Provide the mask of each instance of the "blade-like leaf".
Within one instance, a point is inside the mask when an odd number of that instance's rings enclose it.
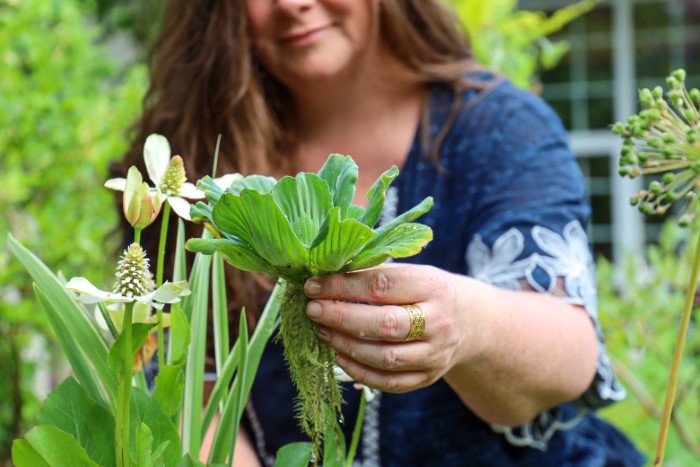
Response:
[[[317,175],[312,173],[301,173],[294,177],[282,177],[272,191],[272,195],[299,239],[308,249],[318,232],[319,228],[324,221],[332,204],[331,194],[327,183]]]
[[[8,235],[7,244],[45,295],[47,300],[60,315],[73,336],[79,347],[92,364],[102,383],[106,387],[111,399],[115,400],[117,387],[116,380],[107,365],[107,359],[108,347],[97,326],[89,319],[84,307],[75,301],[73,294],[64,289],[65,282],[60,281],[44,264],[41,260],[14,239],[12,235]],[[101,402],[105,402],[97,398]]]
[[[176,303],[171,306],[170,318],[171,322],[169,336],[169,351],[167,355],[168,363],[173,364],[181,363],[184,359],[190,342],[190,328],[189,323],[180,303]]]
[[[85,450],[89,457],[100,465],[109,467],[116,465],[115,450],[115,423],[114,418],[107,409],[95,402],[86,391],[73,378],[68,378],[50,393],[42,405],[37,418],[37,425],[52,425],[74,437],[80,446]]]
[[[392,182],[398,175],[399,171],[396,166],[392,166],[379,177],[368,191],[365,198],[369,200],[366,210],[360,219],[363,224],[373,228],[380,219],[384,206],[387,190]]]
[[[71,435],[51,425],[42,425],[34,428],[24,437],[14,441],[12,449],[12,457],[16,467],[66,466],[81,467],[100,467],[97,463],[90,459],[85,451]]]
[[[347,211],[351,204],[355,194],[355,188],[358,178],[358,166],[350,156],[345,156],[335,153],[330,155],[318,173],[319,177],[326,181],[333,196],[333,205],[341,207],[341,219],[347,218]]]
[[[98,401],[113,412],[115,409],[116,391],[111,395],[105,392],[105,390],[75,338],[71,332],[69,327],[63,319],[61,314],[35,283],[34,286],[35,293],[42,307],[46,312],[51,326],[67,358],[76,377],[94,400]]]
[[[155,379],[156,386],[151,397],[158,402],[166,416],[171,417],[178,413],[181,407],[182,398],[185,380],[184,363],[173,365],[167,365],[158,368],[158,374]]]
[[[312,247],[309,257],[310,269],[314,275],[335,272],[340,270],[356,256],[362,249],[375,235],[374,231],[369,227],[358,221],[350,219],[340,220],[340,207],[334,207],[328,217],[328,222],[324,225],[327,229],[327,233],[319,244]]]
[[[237,236],[252,247],[256,253],[273,266],[278,267],[283,267],[285,274],[295,274],[302,270],[308,257],[308,251],[301,243],[292,229],[289,223],[270,193],[262,194],[249,189],[243,191],[240,196],[225,194],[214,208],[214,220],[218,227],[223,231]]]
[[[212,315],[214,338],[215,359],[216,373],[220,373],[228,355],[229,345],[229,330],[227,298],[223,258],[220,254],[215,254],[212,259]]]
[[[219,252],[231,264],[235,267],[242,270],[256,272],[263,272],[275,276],[279,275],[278,269],[274,268],[264,259],[255,252],[250,245],[234,236],[224,239],[191,239],[187,241],[186,247],[189,251],[198,252],[209,255]]]
[[[432,238],[432,230],[428,227],[422,224],[410,223],[400,225],[389,231],[382,233],[380,238],[375,237],[376,241],[372,240],[372,245],[365,248],[349,265],[347,271],[368,268],[381,264],[390,257],[395,258],[402,258],[412,256],[420,252]]]

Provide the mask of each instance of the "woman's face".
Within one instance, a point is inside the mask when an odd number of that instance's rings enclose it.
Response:
[[[247,0],[247,15],[249,30],[257,56],[266,70],[287,86],[310,84],[314,81],[334,79],[346,74],[359,71],[361,61],[377,44],[378,0]]]

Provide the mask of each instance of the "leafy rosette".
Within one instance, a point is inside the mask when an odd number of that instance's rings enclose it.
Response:
[[[295,177],[287,176],[277,181],[273,178],[255,175],[236,180],[224,191],[207,176],[198,185],[205,193],[210,204],[198,203],[191,210],[192,220],[203,221],[211,227],[218,239],[192,239],[187,242],[187,250],[209,254],[219,252],[233,265],[242,270],[268,273],[291,282],[302,282],[311,276],[369,268],[381,264],[389,258],[402,258],[417,254],[432,238],[432,230],[424,225],[411,222],[430,210],[434,201],[429,196],[415,207],[386,224],[374,229],[381,216],[388,187],[400,172],[395,166],[383,173],[367,193],[368,204],[366,209],[352,204],[359,170],[351,157],[333,153],[318,173],[300,173]]]
[[[399,172],[395,166],[384,172],[371,187],[366,195],[368,202],[366,208],[352,204],[358,177],[358,167],[351,157],[332,153],[318,173],[300,173],[294,177],[288,176],[279,179],[255,175],[234,180],[224,192],[209,176],[199,181],[199,188],[204,191],[209,204],[200,202],[190,208],[193,221],[203,222],[215,238],[190,239],[186,246],[188,250],[208,254],[219,253],[232,265],[242,270],[265,273],[284,279],[287,283],[281,307],[280,335],[283,341],[285,357],[298,392],[297,413],[300,425],[311,438],[316,459],[320,458],[321,444],[326,433],[334,433],[331,423],[342,417],[340,410],[342,399],[334,371],[335,352],[316,338],[314,323],[307,319],[305,310],[308,300],[303,291],[303,284],[309,277],[368,268],[379,265],[390,258],[402,258],[417,254],[432,238],[432,229],[413,221],[430,210],[434,202],[430,196],[405,213],[378,227],[386,199],[387,190]]]

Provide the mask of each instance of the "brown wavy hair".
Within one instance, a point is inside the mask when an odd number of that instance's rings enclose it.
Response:
[[[218,174],[236,172],[280,175],[290,171],[290,163],[284,148],[294,147],[294,129],[288,112],[290,100],[288,92],[257,63],[247,32],[245,0],[170,0],[164,8],[159,34],[149,52],[150,84],[143,103],[143,113],[132,129],[132,143],[123,160],[111,166],[112,176],[124,176],[129,166],[135,165],[143,171],[143,144],[149,134],[158,133],[167,137],[175,154],[183,155],[189,181],[211,174],[217,136],[221,135]],[[448,83],[458,90],[471,85],[463,79],[465,73],[476,68],[466,35],[455,15],[437,0],[380,0],[380,29],[383,38],[399,59],[415,72],[416,79],[426,83]],[[245,305],[249,318],[255,319],[271,280],[230,268],[227,272],[229,305],[232,312]],[[448,128],[449,122],[435,140],[430,142],[424,137],[424,148],[428,148],[432,158],[436,159],[438,145]],[[151,252],[148,243],[155,245],[155,233],[144,237],[145,247]],[[188,237],[198,235],[197,226],[189,225]],[[147,229],[157,232],[158,227]]]

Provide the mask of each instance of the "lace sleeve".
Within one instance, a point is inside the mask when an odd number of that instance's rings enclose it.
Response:
[[[529,233],[537,251],[524,256],[526,240],[524,233],[513,227],[498,237],[490,249],[483,241],[480,235],[476,235],[468,246],[466,259],[470,275],[478,279],[500,287],[515,290],[530,290],[555,295],[568,302],[584,307],[595,326],[599,344],[599,356],[595,378],[589,388],[577,399],[568,404],[541,413],[531,422],[519,428],[492,425],[492,429],[503,434],[510,443],[519,446],[528,446],[539,449],[546,449],[547,443],[556,431],[573,427],[585,414],[625,398],[625,391],[616,380],[604,342],[597,315],[597,300],[594,277],[594,265],[585,231],[578,221],[570,221],[561,233],[539,226],[532,227]]]

